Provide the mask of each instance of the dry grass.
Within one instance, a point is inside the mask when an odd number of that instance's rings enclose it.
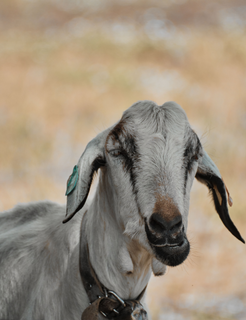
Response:
[[[79,35],[69,33],[67,28],[45,30],[36,26],[32,31],[30,25],[20,23],[18,28],[7,25],[0,37],[0,143],[1,147],[0,186],[0,210],[12,208],[16,203],[44,199],[65,202],[64,192],[67,178],[88,141],[97,133],[119,119],[123,111],[136,101],[144,99],[153,100],[160,104],[173,99],[185,109],[192,125],[201,138],[208,152],[218,165],[234,200],[234,205],[230,211],[242,234],[246,236],[245,200],[246,132],[246,40],[245,29],[226,31],[220,26],[207,26],[199,28],[179,29],[171,39],[152,38],[143,32],[141,24],[135,25],[136,36],[124,38],[124,33],[116,28],[106,29],[97,24]],[[245,247],[231,236],[221,224],[204,187],[195,182],[191,198],[189,235],[192,246],[190,258],[184,265],[168,271],[168,276],[151,280],[149,298],[155,319],[162,319],[161,314],[171,306],[171,312],[177,311],[177,316],[169,319],[241,319],[236,312],[224,314],[216,308],[194,308],[204,301],[236,297],[246,304],[245,284],[246,272]],[[2,2],[5,13],[16,17],[25,5],[20,1]],[[57,16],[64,25],[73,17],[71,12],[61,14],[60,8]],[[145,1],[143,6],[136,1],[139,11],[148,9],[150,5]],[[110,7],[117,20],[117,7]],[[117,38],[117,29],[121,34],[121,39]],[[184,9],[192,1],[183,4]],[[131,10],[124,9],[130,16]],[[175,16],[170,6],[168,10]],[[187,306],[182,308],[180,301]]]

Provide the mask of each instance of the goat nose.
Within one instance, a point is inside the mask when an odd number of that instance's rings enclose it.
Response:
[[[180,214],[176,215],[170,219],[171,218],[167,216],[167,218],[163,217],[163,214],[155,213],[153,213],[150,219],[149,224],[152,230],[153,231],[157,233],[169,232],[172,234],[179,232],[182,226],[182,217]]]

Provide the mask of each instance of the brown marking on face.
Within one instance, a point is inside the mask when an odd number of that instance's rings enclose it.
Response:
[[[155,198],[156,198],[156,202],[153,211],[153,213],[157,213],[161,215],[167,222],[171,221],[176,217],[181,215],[179,210],[177,206],[170,197],[166,196],[162,196],[158,193],[156,193]]]

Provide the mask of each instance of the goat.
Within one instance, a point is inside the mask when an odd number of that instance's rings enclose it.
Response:
[[[160,106],[150,101],[139,101],[126,110],[118,123],[104,131],[89,142],[67,183],[67,202],[65,224],[61,224],[65,211],[65,207],[48,201],[18,205],[13,209],[0,214],[0,319],[17,320],[37,320],[80,319],[83,312],[95,303],[89,299],[91,285],[88,277],[96,278],[96,282],[111,291],[113,303],[139,298],[145,309],[144,292],[152,272],[157,276],[164,274],[166,266],[177,266],[187,258],[190,250],[189,242],[186,235],[190,193],[193,181],[195,177],[210,189],[216,210],[227,229],[239,240],[244,241],[229,216],[227,203],[230,199],[218,169],[203,148],[197,135],[191,128],[186,115],[182,108],[174,102],[168,102]],[[100,168],[99,181],[95,195],[90,204],[86,201],[94,173]],[[116,319],[148,319],[145,310],[140,310],[141,317],[133,314],[127,318],[117,314]],[[106,314],[99,310],[101,315],[85,315],[83,320],[105,319]],[[90,273],[83,276],[85,269]],[[97,297],[99,302],[105,297]],[[138,308],[143,308],[139,302]]]

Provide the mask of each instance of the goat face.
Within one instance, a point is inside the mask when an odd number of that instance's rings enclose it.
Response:
[[[181,264],[189,254],[189,242],[186,236],[190,191],[195,176],[200,182],[205,183],[212,193],[216,209],[225,225],[239,240],[243,241],[238,231],[230,219],[228,212],[226,191],[218,169],[203,149],[197,136],[190,126],[185,113],[180,106],[172,102],[166,103],[162,106],[158,106],[154,103],[149,101],[143,101],[135,104],[123,113],[122,118],[114,127],[110,128],[99,135],[89,143],[78,164],[78,181],[76,187],[68,192],[67,205],[67,217],[64,221],[68,221],[84,204],[88,194],[94,171],[100,167],[103,169],[101,178],[110,197],[109,201],[114,208],[115,218],[122,227],[122,231],[131,238],[135,238],[152,254],[165,265],[175,266]]]

